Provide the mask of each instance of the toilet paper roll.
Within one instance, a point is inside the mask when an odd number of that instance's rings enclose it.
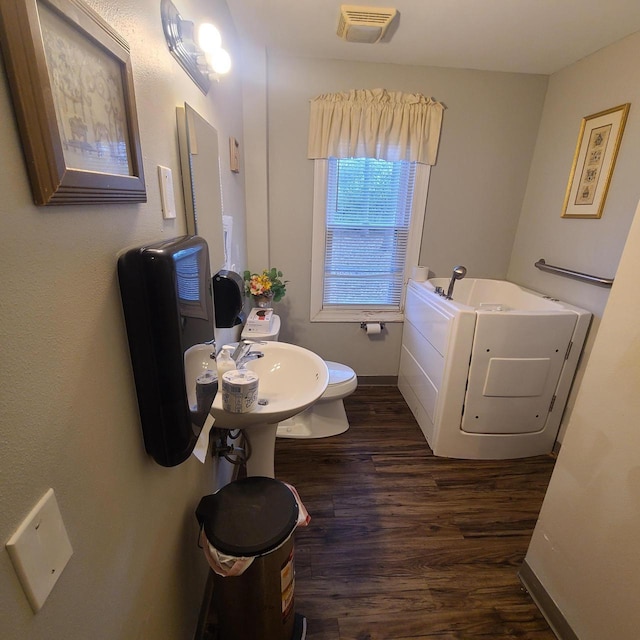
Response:
[[[251,411],[257,406],[259,378],[254,372],[247,370],[233,370],[224,373],[222,377],[222,401],[224,410],[233,413],[243,413]]]
[[[211,370],[206,370],[196,377],[196,402],[197,400],[196,411],[199,412],[205,411],[208,412],[218,389],[218,377],[216,372]]]
[[[380,323],[366,323],[366,331],[367,335],[376,335],[381,333],[382,329],[382,327]]]
[[[425,282],[428,278],[429,272],[429,268],[426,266],[414,266],[412,273],[412,279],[416,282]]]

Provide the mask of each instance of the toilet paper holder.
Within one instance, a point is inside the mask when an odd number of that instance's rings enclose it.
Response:
[[[379,324],[381,330],[384,330],[385,326],[385,323],[379,322],[381,323],[371,322],[361,322],[360,324],[360,328],[366,331],[368,323],[369,324]]]

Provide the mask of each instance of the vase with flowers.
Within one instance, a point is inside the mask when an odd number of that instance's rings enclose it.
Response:
[[[260,274],[256,273],[252,273],[248,270],[244,271],[243,278],[245,282],[246,290],[247,294],[251,296],[257,307],[269,307],[274,302],[279,302],[284,296],[286,292],[286,280],[282,280],[284,274],[275,268],[269,269],[264,269]]]

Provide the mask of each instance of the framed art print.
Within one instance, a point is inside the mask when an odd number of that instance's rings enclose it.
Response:
[[[82,204],[146,201],[146,195],[128,44],[91,9],[78,0],[2,0],[0,7],[3,50],[35,204],[43,205]]]
[[[630,106],[628,103],[583,118],[565,197],[562,216],[566,218],[601,218]]]

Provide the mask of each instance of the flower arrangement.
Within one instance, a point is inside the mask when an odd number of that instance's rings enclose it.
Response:
[[[283,273],[275,268],[264,269],[261,274],[252,273],[248,270],[244,271],[243,278],[246,284],[246,293],[255,297],[264,296],[273,300],[273,302],[278,302],[283,298],[286,292],[286,280],[282,280]]]

